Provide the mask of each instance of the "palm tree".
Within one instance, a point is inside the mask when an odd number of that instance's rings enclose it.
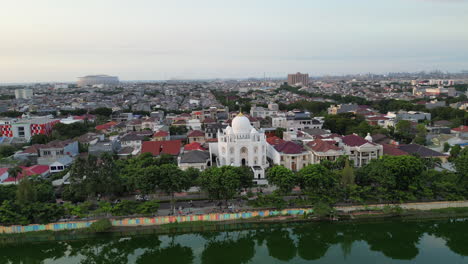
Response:
[[[18,166],[8,169],[8,174],[15,179],[15,183],[17,183],[17,179],[18,175],[24,170],[21,167]]]

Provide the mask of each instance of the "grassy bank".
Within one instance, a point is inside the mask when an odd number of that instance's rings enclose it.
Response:
[[[202,221],[175,223],[163,224],[164,225],[121,227],[110,226],[109,220],[103,220],[88,228],[58,231],[46,231],[30,232],[18,234],[0,234],[0,244],[21,243],[51,241],[62,241],[84,239],[99,236],[117,236],[140,235],[150,234],[157,235],[177,234],[206,232],[229,231],[244,229],[258,228],[267,225],[287,225],[293,222],[302,222],[325,221],[337,222],[350,221],[354,222],[367,221],[384,221],[393,219],[416,220],[423,220],[450,218],[468,218],[468,207],[454,208],[436,209],[424,211],[420,210],[406,210],[396,207],[391,208],[371,209],[363,211],[344,214],[336,214],[332,217],[328,216],[319,216],[312,214],[293,217],[281,217],[275,216],[260,218],[262,217],[255,217],[247,219],[224,221]]]

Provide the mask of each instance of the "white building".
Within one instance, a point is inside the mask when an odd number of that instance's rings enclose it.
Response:
[[[250,167],[254,173],[254,178],[257,183],[262,184],[266,184],[265,174],[265,170],[268,166],[267,159],[267,146],[266,137],[263,132],[258,132],[250,123],[249,119],[240,112],[232,121],[232,125],[227,127],[222,131],[218,131],[218,142],[211,143],[209,144],[210,156],[214,155],[217,157],[216,161],[218,166],[230,165],[233,166],[246,166]]]
[[[31,89],[26,88],[24,89],[16,89],[15,92],[15,98],[18,99],[32,99],[33,95],[33,90]]]

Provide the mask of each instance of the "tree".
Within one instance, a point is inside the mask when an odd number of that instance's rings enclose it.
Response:
[[[461,151],[461,149],[460,145],[454,145],[450,150],[450,156],[452,159],[456,159],[459,155]]]
[[[286,129],[279,127],[277,128],[276,128],[274,133],[276,137],[277,136],[279,138],[283,138],[283,133],[286,132]]]
[[[355,179],[354,172],[353,168],[349,165],[349,161],[347,158],[345,161],[345,166],[341,173],[341,184],[345,186],[355,184]]]
[[[229,166],[223,166],[221,167],[213,167],[209,168],[201,173],[200,179],[200,183],[203,190],[207,192],[210,198],[218,200],[225,200],[227,205],[228,200],[233,198],[237,192],[241,189],[241,177],[236,171],[235,167]]]
[[[278,187],[279,192],[284,195],[289,194],[297,183],[297,178],[295,174],[290,170],[286,168],[283,166],[278,166],[278,165],[268,169],[267,172],[266,177],[269,183],[274,185]]]
[[[305,167],[301,169],[298,173],[299,180],[307,193],[313,201],[324,201],[329,202],[334,199],[333,194],[337,185],[337,178],[335,174],[331,171],[325,167],[319,164],[313,164]]]
[[[7,145],[2,145],[4,146],[0,146],[0,158],[5,158],[10,156],[14,154],[15,152],[15,148],[13,146]]]
[[[380,159],[374,159],[368,164],[357,171],[357,182],[362,186],[369,187],[368,192],[372,197],[380,200],[384,199],[385,200],[390,199],[399,201],[401,200],[414,199],[414,194],[421,179],[421,175],[425,168],[423,161],[417,157],[405,155],[406,156],[385,156]]]
[[[31,182],[32,181],[27,178],[23,178],[20,182],[17,189],[16,198],[19,204],[23,205],[36,202],[37,198],[37,194],[35,189]]]
[[[175,193],[184,191],[191,187],[192,183],[191,178],[177,167],[176,165],[170,164],[165,164],[160,166],[160,175],[159,173],[160,178],[158,182],[158,187],[166,193],[171,196],[171,207],[175,213]]]
[[[444,152],[448,152],[449,151],[451,147],[449,143],[447,142],[445,142],[443,146],[443,150]]]
[[[147,201],[140,204],[137,208],[137,213],[147,215],[155,214],[158,211],[159,207],[159,202],[156,200],[150,200],[152,201]]]
[[[109,117],[111,116],[113,112],[112,109],[104,107],[100,107],[102,108],[97,108],[90,112],[91,114],[98,115],[102,116]]]
[[[426,140],[427,132],[426,128],[424,124],[418,124],[416,128],[417,131],[415,139],[415,143],[421,145],[426,145]]]
[[[395,129],[396,131],[395,136],[397,140],[405,141],[403,142],[405,143],[410,143],[414,137],[412,133],[412,125],[410,121],[406,120],[400,120],[396,125]]]
[[[191,167],[187,169],[184,172],[191,180],[194,185],[196,185],[200,176],[201,173],[199,169],[193,168]]]
[[[466,148],[462,150],[458,156],[454,161],[457,172],[463,177],[464,177],[464,180],[468,181],[468,149]]]
[[[30,142],[31,145],[36,144],[47,144],[50,140],[49,136],[42,134],[38,134],[33,136],[32,135]]]
[[[21,167],[17,166],[9,169],[8,170],[8,175],[14,178],[15,179],[15,183],[17,183],[17,177],[18,177],[21,172],[22,174],[23,169]]]

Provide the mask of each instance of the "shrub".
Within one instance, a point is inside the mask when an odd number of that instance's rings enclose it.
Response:
[[[111,229],[112,227],[112,225],[109,219],[101,219],[91,224],[88,230],[91,232],[97,232],[95,233],[105,232]]]

